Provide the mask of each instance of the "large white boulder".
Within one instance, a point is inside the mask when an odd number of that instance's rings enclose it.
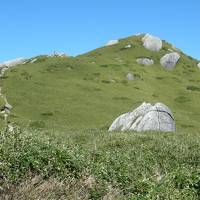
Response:
[[[148,34],[146,34],[142,39],[143,45],[145,48],[151,51],[159,51],[162,47],[162,43],[161,39],[155,36]]]
[[[198,63],[197,66],[200,70],[200,63]]]
[[[156,103],[154,106],[149,103],[143,103],[143,104],[131,112],[126,113],[121,115],[117,118],[116,118],[112,124],[109,129],[110,132],[115,131],[135,131],[139,132],[152,131],[171,132],[175,132],[176,128],[175,127],[175,121],[172,113],[170,109],[165,105],[161,103]]]
[[[119,43],[119,40],[112,40],[108,41],[108,43],[104,46],[111,46]]]
[[[138,64],[149,66],[154,64],[154,63],[153,59],[145,58],[139,58],[136,60]]]
[[[163,56],[160,60],[161,65],[166,68],[169,69],[173,69],[176,65],[180,58],[180,55],[178,53],[174,52],[172,53],[170,53]]]

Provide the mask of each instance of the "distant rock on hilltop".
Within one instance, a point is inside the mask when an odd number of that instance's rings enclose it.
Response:
[[[143,46],[147,49],[151,51],[159,51],[162,47],[162,43],[161,39],[155,36],[148,34],[147,34],[142,38],[143,44]]]
[[[110,40],[110,42],[109,40],[105,46],[111,46],[116,44],[119,43],[119,40]]]

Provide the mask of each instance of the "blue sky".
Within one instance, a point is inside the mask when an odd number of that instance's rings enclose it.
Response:
[[[154,34],[174,44],[188,54],[200,60],[200,0],[0,0],[0,31],[0,62],[18,57],[24,57],[26,58],[42,54],[49,54],[55,50],[63,52],[69,55],[77,55],[104,45],[108,40],[121,38],[132,35],[139,32]]]

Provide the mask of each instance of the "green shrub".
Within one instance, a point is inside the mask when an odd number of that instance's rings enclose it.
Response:
[[[187,88],[187,90],[196,91],[200,91],[200,87],[199,87],[192,85],[191,86],[187,86],[186,90]]]
[[[185,103],[190,101],[190,98],[185,96],[180,96],[176,98],[175,97],[175,101],[179,103]]]
[[[45,128],[45,122],[41,121],[34,121],[30,123],[30,127],[35,128],[39,128],[40,129]]]

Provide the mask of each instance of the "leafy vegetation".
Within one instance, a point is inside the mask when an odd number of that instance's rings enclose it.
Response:
[[[0,167],[1,185],[1,196],[7,197],[12,190],[12,195],[19,195],[18,184],[26,180],[31,180],[39,176],[41,177],[40,182],[35,185],[38,187],[44,182],[53,180],[57,183],[62,183],[66,188],[70,186],[70,190],[74,191],[74,195],[78,195],[82,199],[86,198],[91,199],[101,199],[107,196],[114,199],[146,199],[198,199],[200,196],[200,170],[199,166],[200,162],[200,134],[178,133],[151,133],[137,134],[132,132],[128,133],[114,133],[108,136],[107,131],[93,130],[74,132],[64,132],[58,136],[55,132],[42,132],[27,130],[21,131],[16,129],[14,133],[1,133],[0,151],[1,163]],[[47,192],[45,198],[49,195],[51,195],[51,199],[55,195],[55,199],[59,199],[58,196],[61,195],[62,199],[68,199],[71,194],[64,186],[59,186],[60,190],[57,188],[52,189],[51,194]],[[24,189],[21,199],[36,199],[40,198],[39,193],[34,193],[34,198]],[[80,190],[85,190],[81,195]],[[25,183],[30,185],[33,183]]]

